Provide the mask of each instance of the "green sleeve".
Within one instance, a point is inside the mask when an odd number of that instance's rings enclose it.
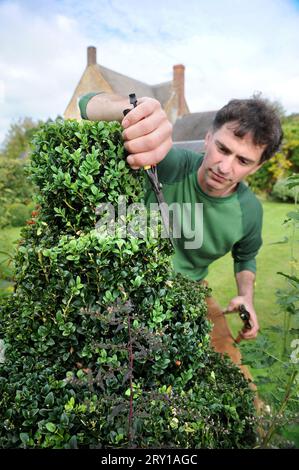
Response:
[[[251,200],[247,202],[241,201],[241,208],[244,207],[243,216],[243,224],[244,234],[243,238],[234,245],[232,249],[232,254],[234,261],[234,270],[235,274],[244,270],[248,270],[254,273],[256,272],[256,262],[255,258],[262,244],[262,235],[261,237],[262,226],[263,212],[261,203],[255,198],[251,198]]]
[[[184,149],[180,149],[173,147],[168,153],[164,159],[157,165],[158,176],[161,183],[166,183],[170,184],[176,182],[181,181],[190,173],[198,168],[204,154],[200,154]]]
[[[178,149],[173,147],[168,153],[164,159],[157,165],[157,170],[159,182],[163,184],[171,184],[183,180],[188,173],[194,171],[198,168],[203,157],[203,154],[198,154],[194,152],[188,150],[182,149]],[[147,177],[145,180],[145,200],[146,204],[150,201],[150,197],[152,194],[152,187]]]
[[[78,105],[80,110],[80,114],[82,118],[83,119],[88,120],[87,114],[86,113],[86,109],[87,105],[91,98],[101,93],[102,92],[92,92],[88,93],[79,97]]]
[[[252,259],[247,261],[243,261],[237,262],[235,259],[234,264],[234,272],[235,274],[245,270],[252,271],[250,272],[256,273],[256,262],[255,258]]]

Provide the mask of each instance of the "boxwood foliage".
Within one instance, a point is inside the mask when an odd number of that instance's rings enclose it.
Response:
[[[169,261],[170,248],[167,240],[155,238],[151,232],[146,238],[121,237],[119,233],[102,235],[94,229],[97,218],[95,208],[105,200],[116,205],[121,194],[128,204],[140,201],[143,185],[141,172],[134,172],[126,165],[120,125],[116,123],[63,121],[43,126],[34,140],[30,178],[39,189],[38,208],[31,221],[23,230],[15,262],[15,292],[1,308],[0,336],[5,342],[5,361],[0,366],[0,447],[55,448],[163,447],[232,448],[252,447],[255,437],[255,423],[252,395],[239,369],[212,351],[209,345],[210,326],[206,318],[205,288],[172,272]],[[129,221],[129,215],[123,215],[123,222]]]

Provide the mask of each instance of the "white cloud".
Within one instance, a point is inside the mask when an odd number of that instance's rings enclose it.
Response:
[[[81,35],[78,25],[74,19],[59,15],[42,16],[26,9],[23,4],[7,2],[0,4],[0,41],[1,45],[0,60],[0,82],[5,89],[5,94],[2,101],[1,114],[6,118],[5,122],[27,115],[36,118],[46,119],[62,114],[85,66],[85,53],[86,37]],[[0,129],[2,137],[5,132],[4,128]]]
[[[37,118],[54,117],[58,114],[62,114],[86,66],[86,46],[95,45],[98,51],[98,62],[105,66],[151,84],[172,79],[172,65],[183,62],[186,67],[186,96],[191,111],[216,109],[233,97],[248,97],[258,90],[271,99],[278,99],[288,112],[299,111],[299,65],[297,47],[299,40],[299,11],[291,0],[251,0],[250,4],[235,0],[187,0],[183,2],[179,0],[128,0],[124,3],[113,0],[55,0],[40,2],[36,0],[0,2],[0,95],[2,120],[0,124],[0,140],[9,121],[27,115]]]
[[[71,7],[74,14],[80,18],[82,31],[92,30],[95,43],[98,47],[100,61],[104,65],[149,83],[155,83],[171,79],[173,64],[183,62],[186,67],[186,93],[191,111],[217,108],[232,97],[248,97],[256,91],[260,91],[271,99],[280,98],[287,111],[299,110],[298,80],[299,64],[297,60],[297,45],[299,41],[299,31],[298,27],[299,11],[291,0],[251,0],[250,4],[236,0],[215,0],[208,2],[201,0],[188,0],[184,2],[180,0],[149,0],[141,2],[137,0],[129,0],[125,2],[89,0],[88,2],[66,2],[65,7],[69,14]],[[286,84],[291,85],[291,91],[286,89]],[[90,21],[91,15],[95,21]]]
[[[72,33],[72,30],[76,28],[76,23],[74,20],[67,17],[59,14],[60,15],[56,15],[56,22],[59,28],[62,32]]]

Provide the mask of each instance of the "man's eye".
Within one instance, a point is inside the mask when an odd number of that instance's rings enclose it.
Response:
[[[218,148],[221,153],[227,154],[228,152],[228,150],[220,146]]]
[[[248,165],[248,161],[242,158],[239,158],[239,163],[240,161],[241,165]]]

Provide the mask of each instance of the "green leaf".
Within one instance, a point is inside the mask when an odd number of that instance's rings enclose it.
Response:
[[[143,278],[140,276],[136,276],[134,280],[131,281],[131,282],[135,288],[136,288],[140,287]]]
[[[53,392],[51,392],[46,396],[45,400],[45,404],[49,406],[53,406],[54,402],[54,396]]]
[[[73,435],[69,441],[69,445],[71,449],[78,449],[77,438],[75,435],[74,436]]]
[[[60,418],[60,422],[65,425],[68,425],[69,423],[69,418],[67,414],[66,413],[62,413],[61,417]]]
[[[65,405],[65,409],[66,411],[70,411],[73,410],[75,404],[75,400],[74,397],[71,397],[67,403]],[[71,371],[70,373],[72,374]]]
[[[20,435],[19,435],[21,440],[24,445],[26,445],[29,441],[30,437],[29,437],[28,433],[20,433]]]
[[[54,433],[56,430],[57,429],[55,424],[51,422],[47,422],[49,423],[46,423],[46,427],[49,432]]]
[[[296,212],[292,211],[293,212],[289,212],[288,211],[287,216],[290,218],[294,220],[299,220],[299,211]]]
[[[90,188],[92,193],[95,195],[97,195],[99,191],[97,187],[94,185],[93,184]]]

